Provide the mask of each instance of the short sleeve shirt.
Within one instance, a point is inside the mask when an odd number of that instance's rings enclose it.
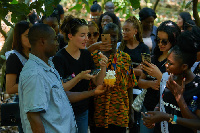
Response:
[[[129,111],[129,103],[128,92],[127,90],[134,87],[137,83],[134,73],[131,68],[131,60],[129,55],[128,54],[121,51],[119,51],[115,54],[110,55],[109,60],[107,67],[107,70],[114,70],[115,66],[113,65],[114,61],[114,57],[116,57],[117,61],[116,62],[116,71],[115,69],[116,75],[116,81],[115,86],[112,91],[110,91],[105,94],[100,96],[96,96],[94,99],[95,112],[94,116],[95,120],[95,123],[97,127],[103,127],[108,128],[108,124],[113,124],[122,127],[128,127],[129,119],[129,115],[128,117]],[[100,67],[99,63],[100,57],[98,54],[98,51],[96,51],[92,54],[96,67],[98,68]]]
[[[23,67],[23,66],[17,55],[13,53],[14,54],[10,54],[10,55],[6,61],[6,74],[16,74],[17,76],[16,82],[18,85],[19,80],[19,76],[21,71]]]
[[[72,108],[61,82],[60,77],[57,71],[53,66],[53,64],[50,60],[48,65],[43,61],[39,58],[32,54],[30,54],[29,59],[22,70],[21,74],[20,74],[18,90],[19,94],[20,114],[22,122],[23,131],[27,133],[32,133],[31,127],[28,119],[27,118],[27,112],[41,112],[41,119],[45,129],[45,133],[62,133],[66,132],[72,133],[76,133],[76,125],[74,116]]]
[[[75,59],[63,48],[54,56],[53,61],[54,64],[61,77],[64,79],[68,78],[70,75],[74,74],[75,76],[82,72],[80,71],[90,70],[94,69],[94,63],[90,52],[84,49],[79,50],[81,51],[81,53],[80,58],[77,60]],[[88,107],[89,99],[84,99],[84,100],[74,103],[72,103],[72,106],[74,110],[75,115],[81,114],[82,113],[88,109]],[[89,80],[86,80],[84,79],[80,81],[69,91],[76,92],[78,92],[87,91],[89,86]]]
[[[197,96],[198,97],[197,102],[197,109],[200,109],[200,77],[196,76],[191,82],[185,85],[185,90],[183,94],[184,99],[188,107],[189,105],[190,107],[190,103],[193,98],[193,96]],[[180,108],[179,107],[176,101],[174,96],[171,92],[171,91],[166,88],[165,88],[162,94],[163,100],[164,105],[166,113],[174,115],[177,115],[178,117],[182,117]],[[169,124],[169,132],[178,132],[185,133],[194,132],[190,129],[176,124],[174,125],[170,123]]]

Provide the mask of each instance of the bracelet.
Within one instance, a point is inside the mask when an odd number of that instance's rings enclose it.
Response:
[[[177,124],[177,115],[174,115],[173,122],[172,120],[171,124]]]

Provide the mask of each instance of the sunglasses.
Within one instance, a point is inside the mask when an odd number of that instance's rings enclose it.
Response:
[[[93,34],[94,39],[95,38],[99,36],[99,32],[94,32],[92,35],[89,31],[88,33],[88,38],[91,38]]]
[[[169,41],[166,39],[161,39],[157,37],[157,38],[155,39],[158,45],[160,43],[165,46],[167,45]]]

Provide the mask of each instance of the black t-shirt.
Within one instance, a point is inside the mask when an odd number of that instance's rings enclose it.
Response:
[[[19,76],[21,71],[23,67],[23,65],[16,54],[13,53],[12,55],[11,53],[6,62],[6,74],[17,74],[16,84],[18,84],[19,80]]]
[[[150,54],[150,51],[147,45],[146,45],[142,42],[140,42],[138,46],[134,49],[129,49],[126,45],[124,51],[124,52],[129,54],[131,58],[132,62],[141,63],[142,61],[141,53],[145,53]],[[132,66],[135,67],[137,66]]]
[[[200,109],[200,77],[196,76],[193,81],[185,85],[185,90],[183,94],[184,99],[187,105],[190,105],[190,103],[193,98],[193,96],[197,96],[198,97],[197,102],[197,109]],[[174,115],[177,115],[178,117],[182,117],[180,109],[176,101],[174,96],[171,92],[171,91],[166,88],[165,89],[163,93],[163,100],[165,104],[164,106],[165,108],[166,113]],[[170,133],[179,133],[177,132],[184,133],[192,133],[194,132],[190,129],[183,126],[177,124],[173,124],[169,123],[169,127],[168,128]]]
[[[148,111],[153,111],[155,107],[159,102],[160,95],[159,90],[155,90],[151,88],[149,88],[148,87],[147,92],[145,96],[144,102],[143,103],[145,107]],[[158,59],[157,59],[153,57],[152,58],[152,63],[156,65],[160,70],[162,73],[166,72],[166,69],[165,64],[167,60],[167,59],[162,60],[164,61],[159,62]]]
[[[74,59],[63,47],[54,57],[53,60],[55,67],[59,73],[62,78],[64,79],[73,74],[78,75],[81,71],[90,70],[94,69],[94,63],[90,52],[84,49],[79,50],[81,51],[81,53],[80,57],[78,60]],[[82,113],[88,109],[88,100],[90,99],[86,99],[75,103],[72,103],[72,105],[75,115],[81,114]],[[77,85],[70,90],[70,91],[74,92],[78,92],[87,91],[89,86],[89,80],[84,80],[84,79],[82,80],[76,84]]]

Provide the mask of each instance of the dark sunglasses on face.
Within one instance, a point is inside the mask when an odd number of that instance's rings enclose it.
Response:
[[[94,32],[92,35],[89,31],[88,36],[88,38],[91,38],[93,34],[94,39],[95,38],[99,36],[99,33],[98,32]]]
[[[157,37],[156,40],[157,44],[161,43],[162,45],[166,46],[167,45],[169,41],[166,39],[161,39]]]

